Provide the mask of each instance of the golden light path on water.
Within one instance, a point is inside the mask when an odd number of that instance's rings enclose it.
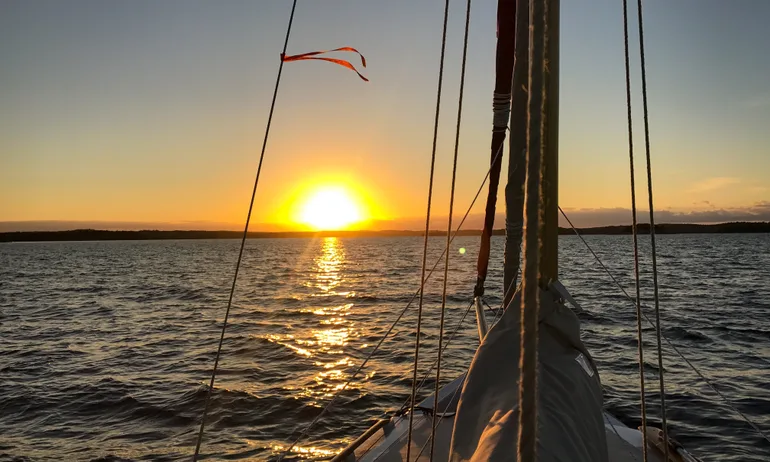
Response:
[[[292,433],[287,436],[278,436],[263,448],[267,449],[277,458],[312,419],[344,386],[371,346],[371,341],[385,331],[377,322],[388,303],[381,294],[394,294],[397,299],[403,290],[397,285],[384,285],[378,270],[381,260],[390,261],[393,248],[383,252],[359,241],[353,242],[333,237],[310,239],[295,256],[291,270],[282,283],[287,290],[278,294],[276,309],[285,313],[283,326],[270,323],[269,330],[254,336],[278,346],[284,367],[293,371],[272,386],[254,383],[247,385],[255,396],[273,397],[277,394],[295,403],[287,407],[298,414],[298,418],[291,417]],[[402,381],[406,369],[374,358],[362,372],[351,381],[327,419],[335,420],[335,411],[355,409],[363,403],[378,401],[388,393],[399,398],[403,392],[396,383]],[[359,430],[344,435],[324,428],[327,423],[321,422],[291,450],[287,460],[324,458],[331,449],[338,451],[355,438]],[[408,328],[394,333],[394,345],[386,345],[383,354],[400,365],[409,358],[405,341],[412,343]],[[361,255],[362,245],[367,251],[374,250],[365,267],[350,255]],[[411,275],[414,268],[403,261],[399,271]],[[432,358],[432,345],[425,344],[425,358]],[[423,365],[427,371],[430,360],[426,359]],[[457,248],[461,256],[465,248]],[[372,301],[375,292],[379,297]]]
[[[317,327],[296,329],[294,334],[267,334],[262,338],[292,350],[297,356],[312,359],[314,367],[281,387],[295,398],[312,406],[323,407],[334,394],[344,386],[354,362],[343,350],[350,341],[359,335],[354,328],[355,323],[348,318],[355,304],[349,302],[338,303],[342,301],[353,300],[356,294],[342,289],[346,281],[345,267],[346,263],[345,249],[342,241],[332,236],[313,242],[308,250],[313,255],[311,271],[301,271],[305,278],[300,284],[303,289],[294,298],[302,301],[299,311],[302,315],[312,314],[315,319],[310,322]],[[332,454],[329,449],[298,445],[291,450],[293,454],[302,458],[326,457]],[[274,445],[270,448],[274,454],[280,454],[286,447],[282,445]],[[366,380],[366,375],[357,380]]]
[[[356,294],[336,290],[344,281],[344,275],[345,251],[341,241],[333,237],[323,238],[320,254],[315,258],[316,268],[315,278],[306,283],[317,291],[311,297],[322,297],[339,296],[348,297]],[[330,327],[312,330],[313,339],[308,341],[320,353],[339,355],[343,353],[342,349],[347,343],[351,334],[351,327],[345,318],[353,306],[352,302],[337,306],[314,308],[313,314],[325,317],[319,323]],[[330,398],[334,392],[344,386],[344,368],[350,365],[350,357],[343,357],[332,361],[316,361],[315,365],[325,368],[314,377],[316,387],[315,391],[307,388],[299,393],[305,396],[324,399]]]

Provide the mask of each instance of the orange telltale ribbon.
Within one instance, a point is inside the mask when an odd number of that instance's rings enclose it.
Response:
[[[283,54],[281,56],[282,62],[287,62],[303,60],[321,60],[331,62],[340,65],[356,72],[361,79],[368,82],[369,80],[360,73],[350,62],[346,60],[324,57],[315,56],[322,54],[339,51],[344,51],[355,52],[360,56],[363,67],[366,67],[366,61],[363,55],[357,50],[351,47],[342,47],[331,50],[318,51],[295,55],[287,56]]]

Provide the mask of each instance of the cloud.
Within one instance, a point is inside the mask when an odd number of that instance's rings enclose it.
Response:
[[[655,223],[694,223],[703,224],[742,221],[770,221],[770,202],[763,201],[747,207],[729,208],[714,208],[707,210],[685,211],[659,210],[655,212]],[[631,210],[623,208],[599,208],[597,209],[580,209],[564,210],[577,227],[584,227],[618,225],[631,224]],[[649,212],[645,210],[638,210],[637,215],[639,223],[649,223]],[[565,221],[561,226],[568,226]]]
[[[688,191],[691,193],[703,193],[721,189],[728,186],[740,183],[742,181],[738,178],[730,177],[715,177],[703,180],[693,184]]]

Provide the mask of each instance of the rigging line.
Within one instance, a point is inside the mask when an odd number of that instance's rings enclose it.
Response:
[[[497,317],[498,313],[498,309],[494,308],[490,305],[482,297],[482,304],[495,314],[495,317]]]
[[[500,307],[496,310],[496,314],[491,325],[490,330],[499,321],[499,317],[502,315],[513,300],[513,297],[509,298],[507,306],[504,301],[508,298],[507,295],[514,286],[516,281],[514,278],[509,286],[505,292]],[[449,401],[451,403],[456,395],[463,387],[457,387],[454,392],[452,396]],[[419,457],[422,453],[427,445],[427,441],[425,442],[418,454],[417,459],[419,459]],[[435,432],[432,432],[431,437],[430,435],[429,440],[435,436]],[[435,407],[434,409],[434,416],[435,414]]]
[[[516,280],[514,278],[511,283],[506,291],[505,291],[501,305],[496,311],[495,317],[491,326],[494,327],[498,320],[498,316],[505,312],[504,311],[503,306],[509,292],[515,284]],[[415,460],[418,460],[420,456],[423,452],[426,447],[428,442],[435,439],[435,420],[433,423],[434,427],[428,439],[423,445]],[[456,388],[448,402],[450,403],[454,401],[455,396],[462,390],[462,386]],[[473,301],[463,317],[463,320],[467,314],[470,310],[473,305]],[[434,417],[437,413],[437,405],[434,404]],[[510,304],[512,301],[512,296],[508,303]]]
[[[770,437],[756,424],[746,415],[741,411],[723,394],[718,389],[711,380],[704,375],[679,349],[665,334],[661,336],[674,351],[700,378],[726,405],[738,415],[761,436],[770,443]],[[601,260],[577,229],[563,210],[558,208],[571,227],[573,231],[580,239],[599,264],[620,290],[631,303],[635,303],[634,299],[632,298]],[[642,315],[652,328],[656,328],[655,323],[651,320],[647,314],[642,311]]]
[[[459,148],[465,80],[468,46],[468,42],[471,8],[471,0],[467,0],[460,82],[458,100],[458,107],[453,158],[453,166],[450,193],[445,259],[443,283],[438,345],[434,400],[434,411],[432,420],[431,443],[429,461],[433,462],[434,457],[435,439],[434,437],[437,423],[438,402],[440,387],[440,380],[442,353],[442,344],[444,332],[444,327],[450,251],[450,235],[452,228],[452,218],[454,207],[458,156]],[[427,250],[427,229],[426,231],[425,249]],[[416,341],[419,342],[419,335]]]
[[[637,332],[640,385],[641,408],[643,447],[642,445],[643,462],[648,462],[648,448],[646,402],[644,363],[643,331],[642,326],[639,259],[637,228],[637,213],[635,189],[634,155],[633,144],[633,128],[631,90],[629,46],[629,32],[628,23],[627,0],[623,0],[623,11],[625,66],[625,75],[629,153],[632,220],[632,226],[634,257],[634,267],[636,298]]]
[[[197,461],[202,441],[206,417],[209,407],[213,390],[220,357],[233,298],[240,266],[243,254],[255,198],[267,145],[274,110],[281,79],[284,62],[281,58],[279,65],[272,99],[256,174],[241,242],[226,310],[209,385],[207,392],[195,449],[193,457],[193,462]],[[296,8],[297,0],[293,0],[292,6],[287,27],[282,56],[286,53]]]
[[[433,427],[431,433],[428,438],[422,446],[415,460],[416,462],[424,451],[430,441],[432,448],[435,442],[435,434],[436,426],[435,428],[436,417],[438,413],[437,408],[434,408],[433,417]],[[462,390],[463,385],[456,387],[451,397],[448,402],[449,403],[453,402],[458,393]],[[442,419],[444,415],[442,412]]]
[[[473,300],[468,306],[460,320],[453,331],[444,347],[444,351],[446,351],[459,330],[474,304]],[[430,373],[437,363],[438,358],[425,373],[422,380],[419,385],[417,391],[419,392],[422,388],[430,375]],[[408,407],[411,397],[407,397],[405,401],[395,414],[396,417],[401,417]],[[366,449],[359,459],[376,445],[384,436],[384,433],[371,445]],[[436,408],[434,406],[434,414]],[[419,454],[417,458],[419,460]]]
[[[508,305],[505,304],[505,300],[508,299],[508,295],[511,289],[514,287],[516,281],[515,279],[511,281],[508,287],[504,292],[500,307],[496,311],[495,317],[491,325],[493,328],[499,320],[499,317],[504,313],[508,306],[512,303],[513,297],[508,300]],[[427,445],[428,441],[435,437],[435,431],[433,431],[429,438],[423,445],[416,459],[417,460],[424,450]],[[473,305],[472,301],[460,322],[461,324],[470,310]],[[462,390],[462,387],[458,387],[454,392],[449,402],[452,402],[458,391]],[[430,371],[430,369],[423,380],[424,382],[427,378],[427,375]],[[434,406],[434,414],[435,416],[437,407]],[[459,329],[459,323],[456,329]],[[402,408],[407,404],[405,403]],[[435,366],[435,361],[434,364],[432,367]]]
[[[506,298],[508,300],[508,295],[515,284],[516,280],[513,280],[507,289],[504,293],[500,306],[496,309],[495,309],[488,305],[486,301],[482,301],[490,310],[494,310],[495,316],[491,324],[490,331],[499,320],[499,319],[504,312],[507,306],[504,307]],[[445,346],[444,351],[448,348],[449,343],[451,342],[468,313],[473,306],[474,301],[472,301],[451,336],[449,340]],[[437,361],[433,363],[424,376],[422,381],[418,387],[418,391],[422,388],[429,374],[436,365]],[[407,405],[410,402],[408,397],[406,401],[401,407],[400,410],[405,410]],[[511,302],[509,299],[509,305]]]
[[[515,285],[518,290],[522,287],[520,282],[518,286],[516,286],[516,280],[518,279],[513,279],[504,293],[501,302],[500,307],[496,311],[495,317],[490,325],[490,331],[499,321],[512,302],[513,300],[513,295],[509,298],[510,291]]]
[[[473,306],[474,302],[472,301],[464,313],[461,319],[456,326],[443,348],[444,353],[447,350],[451,342],[454,338],[467,316]],[[422,389],[434,367],[438,364],[438,357],[426,372],[417,388],[417,393]],[[398,412],[405,411],[408,407],[411,397],[408,397],[404,404],[400,407]]]
[[[662,428],[664,444],[664,459],[668,461],[668,435],[666,413],[664,374],[662,351],[661,328],[656,248],[653,196],[649,127],[646,68],[644,44],[642,0],[637,0],[641,75],[642,87],[643,113],[648,194],[649,206],[650,234],[653,279],[654,301],[656,324],[656,336],[658,359],[660,397],[661,405]]]
[[[437,267],[443,256],[444,249],[436,261],[428,274],[422,281],[420,286],[380,340],[353,374],[343,386],[337,390],[329,401],[319,414],[307,425],[298,437],[293,442],[282,454],[279,458],[279,462],[292,450],[300,440],[307,436],[309,431],[331,407],[338,397],[358,375],[391,332],[412,304]],[[458,226],[455,230],[452,238],[452,242],[456,238],[458,234],[468,217],[491,173],[491,166],[485,176]],[[499,156],[502,152],[502,145],[496,155]]]
[[[449,10],[449,0],[445,0],[439,69],[437,89],[431,158],[426,214],[426,218],[423,253],[421,273],[421,280],[425,278],[431,210],[438,132],[445,56],[447,37],[447,30]],[[409,462],[411,454],[412,428],[416,394],[416,388],[418,377],[418,365],[422,315],[424,300],[424,284],[420,285],[414,353],[414,359],[411,400],[411,408],[408,431],[406,461]]]
[[[492,322],[491,325],[490,330],[494,327],[499,320],[500,315],[503,313],[512,302],[512,298],[508,301],[508,305],[505,305],[505,301],[507,298],[507,294],[513,286],[514,282],[515,284],[515,279],[514,279],[506,291],[506,295],[504,295],[503,300],[501,303],[501,305],[497,310],[495,317]],[[584,239],[583,241],[586,245],[586,246],[596,258],[600,265],[606,269],[602,263],[596,255]],[[620,436],[615,425],[612,421],[613,420],[608,420],[614,432],[620,437]],[[630,450],[629,449],[628,454],[632,456],[634,460],[637,460],[635,456],[632,454]],[[573,225],[573,231],[574,229],[576,233],[582,240],[582,236],[580,236],[577,232]],[[615,279],[609,271],[608,272],[609,275],[614,281]],[[565,213],[559,207],[559,209],[561,211],[563,215]],[[568,217],[565,214],[565,218],[569,221]],[[618,284],[619,288],[620,286],[622,291],[623,290],[621,286]],[[629,298],[627,294],[626,295],[629,299],[630,301],[630,296]]]
[[[470,206],[466,212],[458,227],[453,235],[452,239],[453,241],[468,216],[470,211],[478,198],[481,192],[486,181],[489,177],[492,168],[491,166],[481,186],[478,190]],[[433,365],[429,369],[426,373],[418,387],[418,391],[423,387],[428,375],[432,369],[436,365],[437,361],[434,361]],[[494,164],[502,152],[503,146],[502,144],[496,154],[491,164]],[[503,304],[505,302],[502,302],[500,307],[496,312],[495,321],[497,318],[502,312]],[[511,285],[505,293],[503,299],[504,300],[512,287],[515,280],[513,280]],[[431,273],[437,267],[438,261],[444,256],[443,252],[439,259],[433,267]],[[461,324],[468,312],[467,310],[460,322]],[[401,409],[403,409],[409,401],[409,397],[406,402]],[[473,305],[472,301],[468,309],[469,310]],[[458,325],[455,330],[455,333],[460,326]],[[445,248],[444,252],[448,251]],[[426,280],[427,283],[427,277]]]

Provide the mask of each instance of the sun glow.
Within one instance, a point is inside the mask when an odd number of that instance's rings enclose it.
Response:
[[[308,225],[317,230],[337,230],[346,228],[365,219],[364,212],[358,201],[343,187],[323,187],[312,192],[302,205],[298,217],[298,221],[303,224]]]

